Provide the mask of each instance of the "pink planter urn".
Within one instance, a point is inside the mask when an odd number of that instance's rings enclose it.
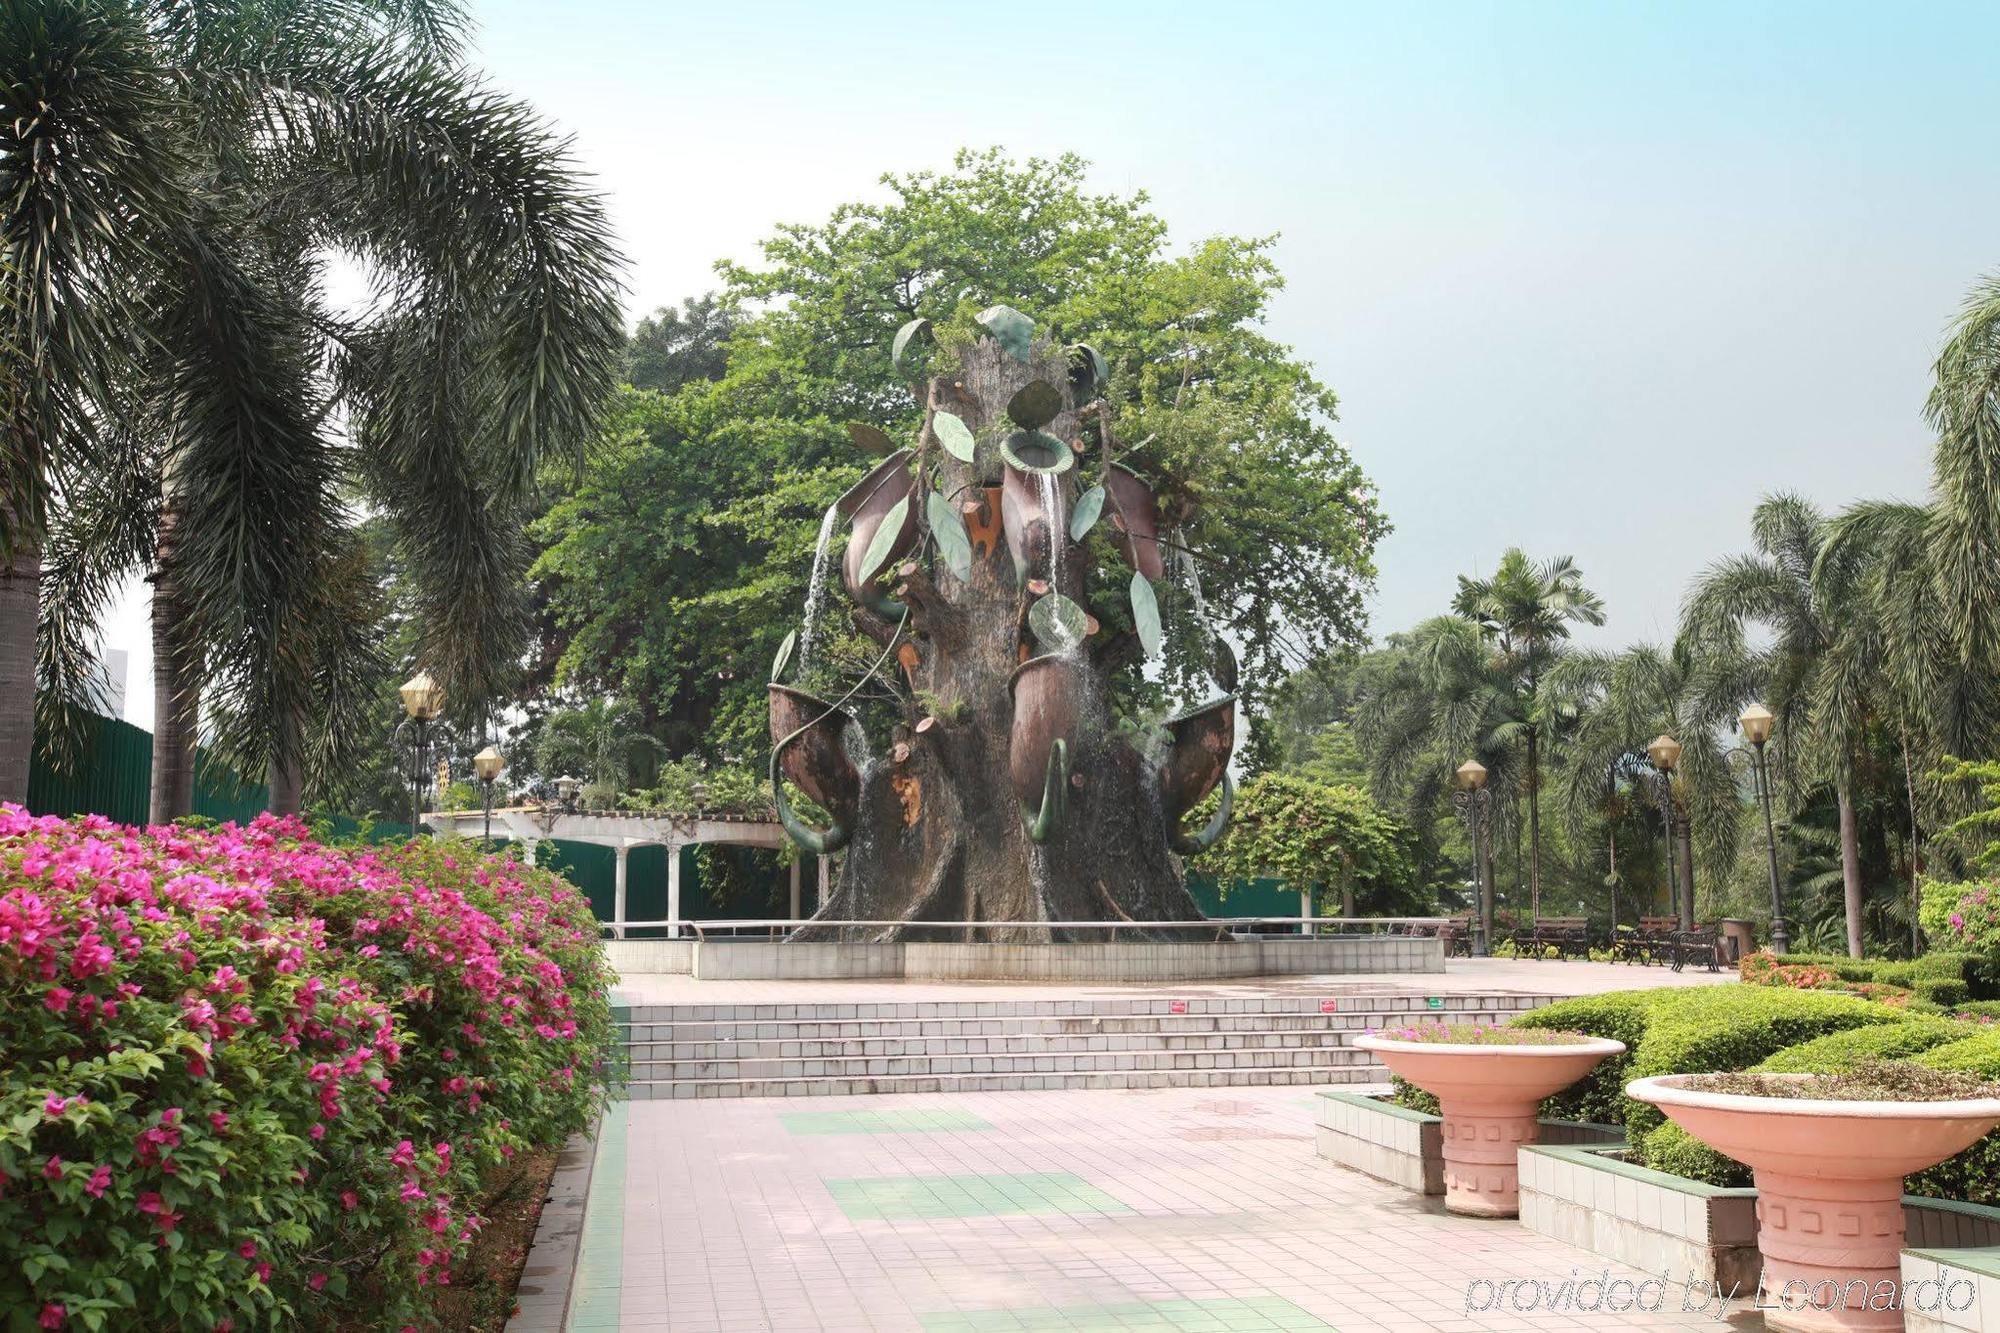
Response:
[[[1517,1149],[1538,1139],[1537,1111],[1540,1101],[1585,1077],[1602,1059],[1625,1051],[1624,1043],[1599,1037],[1566,1044],[1513,1045],[1401,1041],[1373,1032],[1356,1039],[1355,1046],[1375,1053],[1393,1073],[1439,1098],[1448,1211],[1485,1218],[1518,1216]]]
[[[1888,1102],[1769,1097],[1711,1092],[1679,1086],[1689,1075],[1666,1075],[1631,1082],[1626,1095],[1659,1106],[1667,1116],[1710,1147],[1751,1167],[1757,1190],[1758,1241],[1764,1263],[1765,1327],[1790,1333],[1903,1329],[1903,1315],[1885,1298],[1897,1292],[1904,1232],[1903,1178],[1958,1154],[2000,1123],[2000,1100]]]

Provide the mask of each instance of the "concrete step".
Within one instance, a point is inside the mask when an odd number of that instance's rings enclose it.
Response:
[[[636,1082],[728,1079],[842,1078],[931,1074],[1101,1072],[1115,1070],[1174,1070],[1303,1067],[1341,1068],[1377,1064],[1370,1054],[1341,1045],[1311,1050],[1291,1049],[1215,1051],[1122,1051],[1051,1054],[1022,1053],[995,1055],[918,1055],[816,1059],[759,1058],[715,1060],[634,1061],[628,1078]]]
[[[1018,1033],[983,1036],[850,1037],[794,1041],[788,1037],[709,1041],[630,1041],[625,1046],[633,1060],[706,1060],[740,1058],[832,1058],[849,1056],[938,1055],[1128,1051],[1202,1051],[1286,1048],[1317,1048],[1333,1044],[1348,1044],[1365,1028],[1174,1033],[1170,1032],[1117,1032],[1093,1034]]]
[[[1369,1084],[1384,1082],[1387,1073],[1378,1065],[1332,1068],[1314,1066],[1241,1069],[1125,1070],[1060,1073],[986,1073],[902,1075],[840,1078],[716,1079],[632,1083],[625,1089],[629,1099],[844,1096],[866,1094],[1075,1089],[1251,1086]]]
[[[871,1036],[888,1038],[1009,1036],[1018,1034],[1083,1035],[1162,1032],[1175,1033],[1360,1030],[1417,1021],[1421,1018],[1497,1023],[1535,1006],[1446,1009],[1416,1015],[1407,1011],[1358,1009],[1329,1014],[1314,1013],[1093,1015],[1066,1015],[977,1018],[813,1019],[734,1022],[667,1020],[625,1023],[621,1034],[629,1042],[750,1040],[754,1039],[827,1040]]]

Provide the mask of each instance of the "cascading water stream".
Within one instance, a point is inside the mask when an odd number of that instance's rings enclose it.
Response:
[[[1048,538],[1047,563],[1047,581],[1051,594],[1061,595],[1063,591],[1061,583],[1062,553],[1067,527],[1063,508],[1060,482],[1056,474],[1045,472],[1037,474],[1037,486]],[[1049,645],[1060,653],[1073,653],[1081,646],[1083,635],[1064,632],[1058,642]]]
[[[799,641],[798,668],[795,679],[805,680],[811,670],[818,621],[825,603],[829,547],[833,530],[839,516],[837,506],[828,506],[818,533],[814,561],[804,607],[802,628]]]

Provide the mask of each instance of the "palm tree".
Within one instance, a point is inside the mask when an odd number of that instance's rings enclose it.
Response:
[[[1712,867],[1727,866],[1734,856],[1742,805],[1703,686],[1727,672],[1713,663],[1700,662],[1688,644],[1666,648],[1641,644],[1618,652],[1572,651],[1550,669],[1538,702],[1542,725],[1560,738],[1553,752],[1554,775],[1566,828],[1581,843],[1594,823],[1606,822],[1621,783],[1642,788],[1641,798],[1648,807],[1654,803],[1648,742],[1663,731],[1684,739],[1672,793],[1703,845],[1704,859]],[[1686,911],[1693,911],[1692,854],[1689,850]]]
[[[423,659],[468,709],[492,697],[523,642],[519,510],[543,460],[576,453],[592,432],[617,368],[616,259],[597,200],[577,190],[564,148],[527,109],[488,90],[457,58],[463,15],[452,0],[246,0],[196,7],[160,0],[92,5],[29,0],[6,8],[0,44],[10,54],[0,109],[14,133],[0,150],[8,310],[31,388],[8,428],[54,484],[55,528],[44,525],[44,497],[9,474],[7,539],[17,565],[51,532],[38,652],[49,720],[58,727],[87,696],[89,631],[106,594],[130,571],[151,568],[156,666],[155,820],[187,812],[197,724],[242,768],[311,769],[321,782],[344,769],[377,673],[353,518],[356,508],[386,513],[416,579]],[[375,298],[360,314],[336,308],[323,287],[330,255],[364,264]],[[0,719],[0,783],[25,761],[18,717]],[[0,641],[31,640],[22,597],[0,605]]]
[[[643,729],[639,710],[632,703],[598,696],[577,707],[559,710],[547,716],[535,744],[536,765],[544,774],[582,769],[599,797],[612,804],[619,793],[633,785],[641,767],[661,756],[664,747]]]
[[[1682,606],[1682,634],[1697,647],[1750,665],[1727,681],[1715,681],[1707,695],[1718,713],[1760,695],[1776,717],[1774,729],[1790,777],[1804,773],[1832,783],[1837,799],[1848,950],[1861,957],[1864,897],[1854,770],[1878,681],[1869,668],[1872,629],[1857,580],[1842,575],[1844,563],[1821,564],[1832,531],[1826,517],[1804,497],[1784,493],[1767,496],[1752,514],[1753,553],[1711,563],[1697,578]],[[1772,637],[1768,647],[1755,655],[1747,650],[1747,627],[1760,624]]]
[[[1605,619],[1602,600],[1583,585],[1581,572],[1567,555],[1537,564],[1517,548],[1508,548],[1493,576],[1487,579],[1460,578],[1453,612],[1476,623],[1498,650],[1500,671],[1510,682],[1522,720],[1529,821],[1531,913],[1539,914],[1542,860],[1539,803],[1543,725],[1535,710],[1541,679],[1562,656],[1574,624],[1602,625]]]
[[[1925,411],[1938,436],[1934,457],[1935,523],[1930,547],[1939,583],[1948,602],[1962,662],[1970,669],[1990,673],[2000,657],[2000,571],[1993,556],[2000,533],[2000,274],[1980,280],[1965,300],[1962,312],[1934,365],[1934,384]]]

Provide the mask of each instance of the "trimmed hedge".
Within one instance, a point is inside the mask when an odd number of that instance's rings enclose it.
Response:
[[[1779,1050],[1756,1066],[1759,1071],[1795,1073],[1834,1072],[1849,1069],[1864,1061],[1907,1059],[1977,1033],[1977,1025],[1918,1015],[1899,1022],[1850,1029]]]

